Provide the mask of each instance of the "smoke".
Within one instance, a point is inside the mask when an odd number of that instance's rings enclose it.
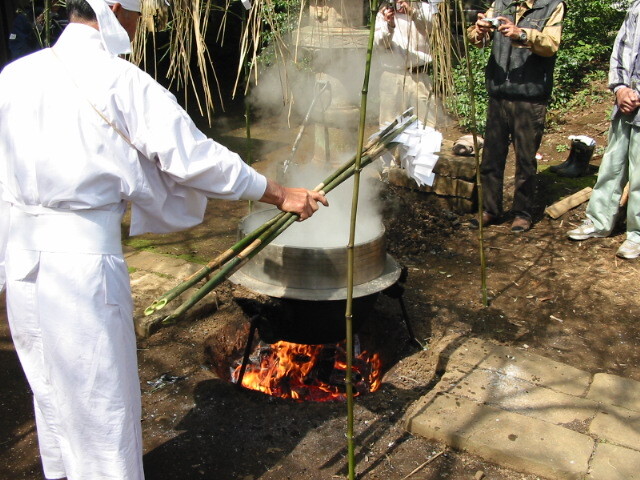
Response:
[[[275,127],[278,123],[290,130],[288,136],[293,141],[304,121],[308,122],[304,132],[305,138],[314,140],[311,152],[302,148],[295,152],[295,160],[287,168],[287,179],[277,177],[278,181],[287,185],[312,189],[344,162],[356,155],[366,58],[367,29],[327,29],[308,27],[291,36],[298,44],[289,46],[289,54],[298,56],[296,62],[279,60],[262,70],[257,81],[251,88],[249,100],[253,113],[263,122],[269,122]],[[349,179],[329,194],[330,208],[321,207],[310,220],[292,225],[273,243],[304,247],[329,248],[348,245],[352,204],[353,179]],[[364,243],[381,234],[382,226],[379,199],[380,182],[373,166],[362,171],[355,243]],[[378,73],[376,69],[370,76],[367,117],[369,131],[377,130],[379,109],[377,103],[379,96]],[[244,229],[249,232],[267,220],[264,215],[256,215]],[[285,122],[274,122],[272,118],[285,116]],[[284,158],[280,158],[276,169],[280,169]],[[271,164],[267,171],[275,170]]]
[[[352,177],[326,195],[331,205],[327,208],[323,206],[307,221],[294,223],[278,237],[273,244],[313,248],[329,248],[346,247],[349,240],[354,178]],[[355,239],[356,244],[365,243],[380,235],[383,230],[381,208],[379,193],[381,185],[376,172],[372,169],[361,171]],[[326,167],[311,163],[297,167],[291,176],[290,183],[312,189],[331,173]],[[270,207],[269,212],[263,211],[249,216],[244,223],[244,234],[252,231],[278,212]]]

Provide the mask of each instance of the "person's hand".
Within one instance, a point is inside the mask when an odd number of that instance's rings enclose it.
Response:
[[[475,24],[476,31],[483,36],[491,32],[493,28],[492,24],[484,20],[486,17],[486,13],[478,13],[477,20]]]
[[[397,8],[399,13],[403,13],[408,15],[410,16],[413,12],[413,8],[411,5],[410,1],[404,0],[401,0],[397,1]]]
[[[513,40],[520,40],[520,36],[523,30],[516,25],[515,25],[512,20],[508,18],[503,16],[496,17],[502,23],[497,27],[498,32],[504,36],[509,38]]]
[[[392,28],[395,27],[395,10],[393,6],[392,5],[388,5],[383,8],[382,14],[384,19]]]
[[[318,202],[325,206],[329,205],[327,200],[323,192],[318,192],[302,188],[294,188],[282,186],[272,180],[268,180],[267,188],[263,196],[260,201],[274,205],[282,211],[297,214],[300,221],[305,220],[310,217],[317,211],[319,207]]]
[[[629,114],[634,112],[640,105],[640,97],[637,91],[628,87],[622,87],[616,91],[616,102],[620,110],[624,114]]]

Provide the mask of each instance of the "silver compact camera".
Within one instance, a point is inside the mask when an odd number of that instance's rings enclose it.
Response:
[[[501,22],[502,21],[497,18],[484,18],[483,21],[487,22],[492,25],[490,26],[493,28],[497,28],[500,26]]]

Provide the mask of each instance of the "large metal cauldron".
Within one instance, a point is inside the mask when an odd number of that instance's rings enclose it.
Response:
[[[265,317],[259,326],[261,338],[266,341],[285,340],[297,343],[332,343],[344,339],[344,326],[345,302],[347,295],[347,270],[348,262],[346,245],[325,248],[288,245],[279,237],[266,247],[240,270],[230,278],[232,282],[262,294],[281,300],[269,305]],[[354,247],[355,257],[353,303],[354,327],[356,331],[362,321],[371,311],[380,292],[398,281],[401,270],[393,258],[385,252],[384,226],[380,223],[376,231],[363,241],[359,241]],[[238,233],[243,236],[277,214],[277,210],[269,209],[253,213],[242,220]],[[316,232],[318,239],[326,238],[328,232]],[[288,229],[294,229],[299,226],[294,224]]]

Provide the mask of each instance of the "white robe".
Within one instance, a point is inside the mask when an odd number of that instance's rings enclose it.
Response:
[[[201,223],[208,197],[259,200],[266,189],[266,179],[241,161],[236,154],[203,136],[171,94],[137,67],[104,51],[97,30],[81,24],[70,24],[52,49],[45,49],[8,65],[0,75],[0,292],[6,284],[8,316],[14,342],[34,395],[38,438],[46,478],[139,480],[143,478],[140,393],[128,271],[121,252],[119,229],[125,203],[131,203],[131,234],[176,231]]]

